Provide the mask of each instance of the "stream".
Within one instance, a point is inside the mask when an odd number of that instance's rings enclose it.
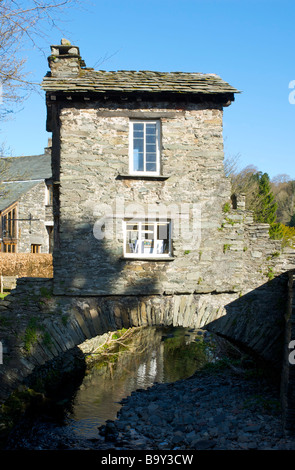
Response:
[[[116,349],[97,360],[88,370],[81,384],[64,406],[63,420],[57,419],[53,416],[42,416],[27,420],[23,420],[12,432],[7,445],[7,449],[56,449],[71,448],[75,449],[91,448],[92,443],[97,447],[99,440],[98,428],[109,420],[114,420],[122,405],[122,400],[136,390],[149,388],[156,383],[168,383],[187,378],[207,363],[216,360],[216,349],[214,345],[214,337],[204,330],[193,330],[181,327],[149,327],[137,329],[130,340],[121,344],[119,340]]]

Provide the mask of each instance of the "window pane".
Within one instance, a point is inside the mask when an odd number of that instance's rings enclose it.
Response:
[[[138,150],[138,152],[143,152],[144,150],[144,140],[142,139],[134,139],[134,145],[133,143],[134,150]]]
[[[146,150],[147,154],[149,153],[153,153],[156,157],[156,145],[154,144],[147,144],[146,146]]]
[[[153,233],[154,231],[154,224],[151,224],[145,223],[143,224],[142,225],[142,230],[145,231],[149,231]]]
[[[146,143],[155,144],[156,144],[156,136],[154,135],[147,135],[146,138]]]
[[[169,239],[169,223],[158,223],[157,228],[157,238],[160,239],[166,240]]]
[[[126,226],[126,253],[134,253],[138,252],[138,224],[131,224],[127,223]]]
[[[138,224],[134,224],[128,223],[126,225],[127,230],[134,231],[138,231]]]
[[[146,133],[147,135],[151,135],[156,134],[156,124],[146,124]]]
[[[146,171],[156,171],[156,163],[150,162],[152,163],[147,162],[146,165]]]
[[[6,234],[6,225],[7,219],[6,215],[5,215],[2,220],[2,229],[3,233],[2,236],[5,236]]]
[[[139,153],[138,150],[134,149],[133,156],[133,170],[136,171],[143,171],[144,169],[144,160],[143,153]]]
[[[134,123],[133,126],[134,132],[137,131],[142,131],[143,133],[144,125],[143,123],[142,123]]]
[[[148,153],[146,156],[146,161],[149,162],[154,162],[152,163],[156,162],[156,154],[152,153]]]
[[[169,252],[169,241],[170,235],[169,231],[170,225],[169,223],[159,223],[157,227],[157,253],[159,254],[163,253],[168,254]]]

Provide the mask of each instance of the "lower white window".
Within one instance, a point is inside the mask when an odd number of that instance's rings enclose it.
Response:
[[[139,221],[129,220],[124,220],[124,257],[144,257],[142,258],[150,257],[171,257],[171,221],[157,221],[143,220]]]

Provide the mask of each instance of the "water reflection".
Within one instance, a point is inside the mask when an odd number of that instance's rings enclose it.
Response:
[[[156,382],[171,382],[189,377],[199,368],[210,360],[210,350],[207,343],[203,341],[198,331],[193,331],[183,328],[169,328],[149,327],[140,329],[132,336],[132,340],[125,348],[119,345],[117,350],[108,355],[108,359],[99,360],[84,379],[72,402],[72,406],[66,418],[66,424],[76,434],[83,437],[92,438],[97,436],[97,427],[105,423],[107,419],[115,419],[118,411],[121,406],[121,400],[135,390],[148,388]]]

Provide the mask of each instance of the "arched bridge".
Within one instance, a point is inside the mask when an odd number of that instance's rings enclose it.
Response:
[[[242,296],[235,292],[219,292],[173,295],[79,297],[56,296],[52,295],[52,279],[19,278],[16,290],[0,304],[1,315],[0,338],[3,354],[3,362],[0,366],[0,397],[2,401],[37,368],[51,362],[77,347],[84,353],[89,353],[100,345],[104,335],[122,328],[137,326],[168,325],[207,329],[220,334],[238,343],[259,356],[282,373],[282,385],[284,407],[289,428],[295,428],[293,416],[295,404],[284,398],[291,395],[289,391],[295,389],[295,374],[288,359],[288,346],[293,334],[292,325],[292,315],[295,319],[295,271],[288,271]]]

